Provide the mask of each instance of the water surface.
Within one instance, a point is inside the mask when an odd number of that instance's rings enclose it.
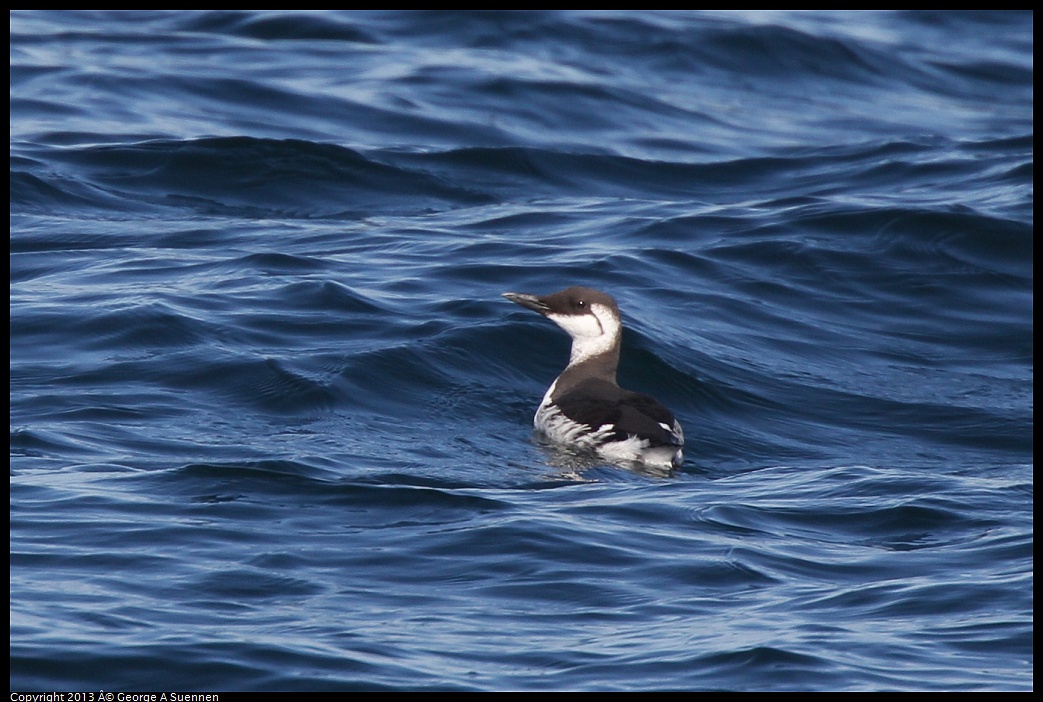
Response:
[[[11,609],[12,690],[1031,690],[1033,685],[1032,281],[1033,23],[1032,13],[397,12],[14,12],[11,18]],[[500,298],[501,291],[550,292],[577,283],[614,294],[626,315],[621,384],[655,395],[680,417],[688,441],[683,469],[665,475],[564,453],[532,436],[531,413],[568,356],[568,337],[545,320]]]

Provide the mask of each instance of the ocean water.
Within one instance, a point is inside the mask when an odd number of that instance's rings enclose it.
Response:
[[[16,691],[432,690],[1031,690],[1033,686],[1033,14],[1024,12],[11,12],[10,395],[10,687]],[[545,444],[531,430],[535,405],[568,358],[568,337],[544,319],[499,297],[503,291],[547,293],[577,283],[611,292],[626,315],[620,383],[654,395],[677,413],[687,436],[685,465],[671,474],[606,463]]]

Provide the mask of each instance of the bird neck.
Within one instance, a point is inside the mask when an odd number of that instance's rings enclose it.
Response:
[[[620,345],[618,337],[613,345],[595,354],[587,353],[576,354],[576,344],[574,344],[569,364],[559,377],[558,384],[559,391],[581,379],[596,378],[605,380],[614,384],[618,384],[616,378],[620,355]]]

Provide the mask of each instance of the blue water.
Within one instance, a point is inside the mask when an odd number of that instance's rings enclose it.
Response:
[[[16,690],[1030,690],[1033,686],[1033,18],[1032,13],[12,12],[11,27],[10,554],[11,689]],[[532,435],[532,412],[569,353],[561,330],[500,297],[501,291],[548,293],[576,283],[614,294],[626,316],[621,384],[656,396],[680,417],[687,439],[684,468],[669,475],[566,453]]]

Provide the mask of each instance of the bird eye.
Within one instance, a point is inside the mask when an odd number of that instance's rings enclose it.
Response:
[[[580,299],[577,303],[577,307],[580,309],[585,309],[587,305],[586,301]]]

